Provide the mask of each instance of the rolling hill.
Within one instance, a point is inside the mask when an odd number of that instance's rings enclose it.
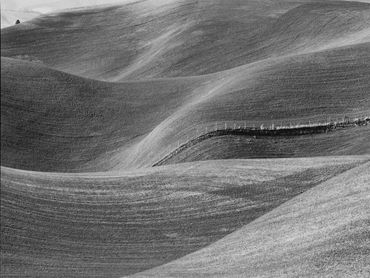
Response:
[[[205,162],[175,166],[158,167],[141,171],[77,174],[46,173],[23,171],[2,167],[1,208],[2,276],[57,277],[63,276],[74,277],[120,277],[157,266],[181,257],[204,247],[247,224],[295,196],[369,160],[368,157],[341,157],[308,159],[264,160],[249,161],[237,160]]]
[[[114,3],[49,13],[1,30],[1,277],[14,277],[318,277],[364,276],[368,270],[368,224],[370,151],[370,5],[368,1],[254,0],[162,0],[143,0]],[[331,129],[318,132],[293,133],[291,126],[304,125],[311,131],[330,122]],[[54,11],[71,1],[47,3]],[[259,131],[257,135],[239,132],[244,129]],[[88,3],[77,0],[74,5]]]
[[[370,187],[369,162],[328,180],[307,191],[215,243],[201,250],[170,263],[129,277],[238,277],[246,275],[250,277],[303,277],[330,277],[337,276],[366,277],[369,272],[369,260],[366,256],[369,252],[368,217]]]
[[[39,171],[100,171],[151,166],[177,147],[178,143],[188,140],[207,127],[211,129],[218,123],[243,121],[248,125],[266,123],[324,121],[329,118],[356,117],[370,114],[369,82],[370,68],[370,43],[364,43],[350,46],[280,59],[270,59],[222,72],[196,77],[134,81],[123,83],[110,83],[86,79],[50,69],[37,62],[32,63],[14,59],[3,58],[1,86],[2,102],[2,162],[4,166]],[[317,136],[315,141],[305,138],[297,138],[275,142],[259,140],[255,142],[249,138],[221,141],[201,146],[207,156],[202,156],[203,151],[196,149],[196,160],[228,158],[233,158],[234,152],[237,158],[252,158],[249,149],[257,149],[256,157],[287,157],[294,153],[298,156],[333,155],[355,155],[368,153],[370,147],[368,143],[369,126],[332,133],[327,136]],[[234,149],[230,155],[222,150]],[[273,143],[272,149],[262,147]],[[259,153],[260,148],[266,150]],[[277,150],[276,155],[270,154]]]
[[[89,0],[59,1],[31,0],[25,2],[21,0],[1,0],[1,28],[6,28],[14,25],[18,18],[21,22],[26,22],[47,13],[58,12],[79,8],[79,9],[86,8],[93,6],[101,6],[112,4],[116,2],[122,4],[131,2],[128,0]]]
[[[85,79],[46,68],[36,64],[12,59],[2,58],[2,76],[1,83],[2,105],[2,165],[16,168],[49,171],[79,171],[84,164],[105,154],[110,154],[119,148],[137,141],[145,134],[167,117],[187,99],[186,91],[191,92],[191,88],[197,85],[196,81],[180,80],[157,80],[138,83],[114,84]],[[165,112],[162,108],[163,104],[168,108]]]
[[[14,58],[28,56],[56,69],[86,77],[111,81],[146,78],[184,76],[204,74],[220,71],[260,60],[279,56],[311,52],[328,48],[369,41],[370,19],[370,4],[357,2],[332,1],[328,2],[294,1],[284,1],[276,3],[269,1],[178,1],[165,1],[166,5],[152,5],[150,1],[132,3],[122,6],[86,9],[44,16],[21,26],[16,26],[2,30],[2,42],[1,55]]]

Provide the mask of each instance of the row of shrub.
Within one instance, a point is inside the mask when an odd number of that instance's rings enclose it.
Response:
[[[268,127],[263,124],[259,126],[247,126],[246,124],[238,125],[235,123],[230,127],[228,127],[226,122],[222,128],[216,124],[214,129],[209,130],[206,128],[204,133],[198,134],[197,130],[196,135],[193,139],[188,140],[181,145],[179,141],[176,147],[167,155],[153,166],[163,165],[166,161],[183,150],[192,146],[202,141],[212,137],[228,135],[240,135],[257,137],[255,136],[296,136],[329,132],[336,129],[353,127],[358,126],[364,126],[370,124],[370,117],[366,117],[349,119],[348,117],[342,118],[344,119],[331,121],[301,124],[277,125],[272,124]]]

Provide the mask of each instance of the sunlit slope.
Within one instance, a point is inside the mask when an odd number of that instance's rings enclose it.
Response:
[[[137,141],[143,135],[149,132],[162,121],[168,117],[188,98],[194,87],[199,86],[200,79],[161,80],[136,83],[124,83],[120,84],[106,83],[89,80],[48,69],[35,63],[30,63],[11,59],[1,58],[1,157],[2,165],[22,169],[28,169],[44,171],[73,171],[86,170],[84,164],[103,155],[109,155],[117,149]],[[102,170],[113,167],[108,162],[104,166],[93,165],[87,170]]]
[[[166,7],[163,11],[156,6],[148,6],[149,14],[145,13],[143,6],[139,4],[99,8],[92,8],[58,14],[48,15],[35,20],[30,23],[2,30],[2,56],[17,57],[27,55],[55,68],[84,76],[103,79],[111,79],[121,73],[123,69],[132,64],[139,55],[148,51],[151,46],[151,42],[164,35],[172,29],[181,29],[187,23],[184,14],[189,15],[188,4],[179,5],[171,5],[176,11],[171,13]],[[166,45],[166,38],[162,44],[159,38],[162,47]]]
[[[1,43],[1,55],[16,58],[38,60],[54,68],[87,77],[113,81],[151,77],[185,76],[211,73],[239,66],[266,58],[314,51],[362,42],[369,41],[370,15],[370,5],[366,3],[339,1],[334,2],[314,3],[307,1],[247,1],[232,0],[234,1],[158,1],[147,1],[112,7],[88,9],[45,16],[24,25],[2,30]]]
[[[218,77],[211,87],[205,89],[189,103],[183,106],[158,126],[138,144],[136,150],[132,149],[130,153],[125,153],[125,160],[121,159],[122,165],[127,167],[130,163],[141,167],[158,161],[170,151],[177,147],[177,142],[183,142],[188,138],[194,138],[198,132],[212,129],[216,126],[223,127],[225,121],[230,125],[236,122],[250,126],[263,124],[300,123],[326,121],[330,118],[355,117],[362,115],[370,115],[370,85],[368,81],[370,76],[370,43],[365,43],[354,46],[280,59],[264,61],[217,74]],[[358,154],[369,153],[369,144],[367,140],[370,128],[366,127],[361,130],[348,130],[349,133],[337,132],[320,138],[317,145],[314,137],[310,140],[290,139],[286,156],[290,155],[299,146],[303,144],[304,148],[297,152],[302,155],[309,153],[309,147],[316,150],[312,153],[339,154]],[[206,147],[208,153],[213,159],[224,158],[226,154],[219,156],[213,156],[210,152],[218,153],[233,147],[231,141],[224,140],[222,144],[228,144],[221,147],[217,145]],[[329,147],[327,139],[337,143]],[[253,144],[248,147],[254,149]],[[258,142],[256,147],[261,146]]]
[[[275,208],[284,202],[324,181],[325,181],[366,161],[369,157],[335,157],[327,158],[272,160],[244,160],[217,161],[152,168],[141,171],[108,173],[70,174],[46,173],[22,171],[3,167],[1,178],[1,276],[34,277],[120,277],[148,269],[166,263],[207,246]],[[219,252],[220,257],[226,253]],[[237,242],[231,241],[232,246]]]
[[[369,230],[368,232],[370,193],[370,164],[368,163],[331,179],[298,196],[210,246],[170,263],[133,276],[131,277],[298,277],[366,277],[369,272]]]
[[[306,4],[282,13],[286,9],[293,6],[286,3],[286,7],[274,7],[273,3],[269,8],[262,2],[259,7],[258,3],[250,2],[245,6],[239,1],[233,5],[228,2],[221,2],[204,7],[196,23],[171,40],[179,45],[154,57],[145,66],[137,65],[134,72],[125,71],[121,78],[134,78],[150,76],[173,76],[205,74],[224,70],[272,57],[302,53],[362,42],[370,40],[370,5],[361,3],[349,3],[337,2]],[[241,20],[228,15],[231,9],[239,9]],[[270,14],[260,11],[260,7],[264,7]],[[245,20],[248,16],[252,20]],[[257,21],[256,16],[260,17]],[[252,10],[254,15],[250,14]]]
[[[336,49],[285,58],[271,59],[226,71],[200,77],[167,79],[120,83],[110,83],[88,80],[46,68],[35,62],[29,63],[7,58],[2,59],[2,165],[16,168],[43,171],[90,171],[144,167],[153,165],[177,147],[178,142],[183,142],[196,136],[197,130],[203,131],[216,125],[222,126],[226,120],[230,124],[236,121],[241,121],[249,126],[262,124],[319,121],[325,121],[329,118],[356,117],[370,114],[370,82],[370,42]],[[346,133],[335,131],[316,145],[315,140],[291,140],[286,148],[289,152],[280,155],[281,150],[267,155],[273,157],[279,156],[286,157],[298,146],[304,144],[304,148],[297,153],[301,156],[309,153],[310,146],[316,150],[312,153],[333,154],[365,154],[370,150],[366,139],[370,131],[366,126],[359,130],[350,130]],[[239,158],[244,158],[231,142],[223,141],[225,145],[212,150],[206,145],[200,156],[206,149],[212,159],[225,158],[225,154],[220,153],[223,149],[234,148]],[[336,141],[336,145],[328,146],[328,140]],[[245,147],[243,142],[240,147]]]

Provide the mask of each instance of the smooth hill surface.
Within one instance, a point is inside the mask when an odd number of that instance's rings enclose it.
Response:
[[[1,63],[1,114],[2,118],[1,135],[2,165],[16,168],[49,171],[75,171],[82,170],[85,163],[95,159],[104,154],[108,155],[126,144],[134,142],[164,120],[188,98],[194,87],[199,86],[201,79],[160,80],[137,83],[113,84],[84,79],[49,69],[37,64],[12,59],[2,58]],[[108,163],[104,169],[111,167]],[[162,110],[164,104],[167,110]]]
[[[215,129],[306,124],[362,119],[370,116],[370,4],[365,2],[300,0],[145,0],[45,14],[27,22],[1,30],[1,268],[0,277],[232,277],[364,277],[369,271],[368,253],[370,125],[331,129],[326,133],[272,137],[228,135],[201,140],[171,157],[164,166],[152,167],[182,145]],[[58,1],[49,5],[56,7],[66,4]]]
[[[298,277],[366,277],[369,273],[369,234],[368,227],[370,203],[370,176],[369,172],[370,164],[367,163],[333,178],[296,197],[219,241],[201,250],[170,263],[130,277]]]
[[[295,123],[313,121],[324,121],[331,117],[354,117],[358,115],[369,114],[370,100],[369,92],[370,86],[368,79],[370,75],[370,43],[296,56],[290,58],[269,60],[215,74],[219,78],[208,87],[200,91],[199,95],[195,96],[191,102],[184,105],[159,125],[139,143],[131,153],[125,152],[124,156],[118,155],[117,159],[123,162],[120,167],[126,167],[130,165],[147,166],[150,161],[156,162],[176,148],[177,142],[196,135],[196,131],[214,128],[215,124],[222,124],[226,121],[232,124],[234,120],[245,122],[249,126],[256,124],[287,123],[291,122]],[[332,151],[344,154],[365,154],[369,150],[369,146],[366,142],[369,132],[369,128],[364,128],[356,139],[350,134],[342,137],[340,133],[332,134],[331,140],[338,135],[338,144],[332,146]],[[366,143],[360,146],[354,146],[358,140]],[[325,150],[325,137],[322,151],[328,154]],[[288,148],[294,146],[295,141],[293,140]],[[315,153],[320,152],[319,146]],[[316,144],[313,139],[310,144]],[[120,157],[125,157],[126,162]],[[341,149],[344,144],[346,148]],[[217,148],[212,150],[218,152]]]
[[[112,7],[94,8],[43,16],[28,23],[1,30],[1,55],[13,58],[38,60],[54,68],[81,76],[113,81],[144,78],[197,75],[216,72],[264,59],[272,57],[310,52],[328,48],[369,41],[370,15],[370,5],[366,3],[339,1],[322,2],[302,1],[239,1],[174,1],[154,4],[156,1],[145,1]]]
[[[1,258],[2,262],[1,276],[34,277],[120,277],[169,262],[206,246],[270,211],[291,198],[323,182],[365,162],[370,157],[335,157],[331,158],[262,160],[239,160],[203,162],[154,168],[141,171],[82,174],[41,173],[2,168],[1,203]],[[255,236],[261,232],[255,229]]]
[[[215,123],[246,121],[247,125],[266,123],[324,121],[331,117],[353,117],[370,114],[369,82],[370,70],[370,42],[356,45],[286,58],[276,58],[205,76],[187,78],[165,79],[118,83],[100,82],[81,78],[47,68],[35,62],[31,63],[19,60],[3,58],[1,86],[2,100],[2,162],[4,166],[39,171],[88,171],[135,168],[151,166],[177,147],[177,143],[196,136],[196,131],[214,127]],[[318,144],[305,138],[278,143],[285,146],[274,156],[289,157],[295,148],[287,152],[282,150],[305,144],[305,148],[297,152],[298,156],[309,155],[311,147],[315,149],[312,154],[366,154],[369,150],[367,139],[370,128],[362,126],[361,130],[350,129],[346,132],[335,132],[326,137],[318,137]],[[238,151],[238,147],[225,140],[226,146],[203,146],[212,159],[226,158],[223,149],[231,147]],[[269,148],[258,157],[270,156],[274,149]],[[238,158],[256,157],[247,153],[239,152]],[[256,145],[257,151],[266,143],[259,141]],[[204,160],[201,149],[198,160]],[[248,150],[255,147],[248,141]],[[246,147],[242,141],[239,150]],[[329,147],[332,140],[337,143]]]
[[[97,6],[110,5],[114,3],[125,4],[135,0],[68,0],[58,1],[36,0],[29,0],[26,2],[23,0],[1,0],[1,28],[4,28],[15,25],[16,20],[19,19],[23,23],[31,20],[44,14],[64,10],[64,11],[79,7],[80,9],[89,7],[93,6]]]

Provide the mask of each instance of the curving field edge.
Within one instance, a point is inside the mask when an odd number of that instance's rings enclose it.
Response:
[[[345,119],[339,122],[331,122],[315,124],[308,124],[285,126],[275,126],[265,127],[262,125],[259,127],[252,127],[242,126],[231,128],[226,127],[223,129],[218,129],[210,131],[186,142],[157,162],[151,167],[162,166],[170,159],[184,150],[210,138],[228,135],[241,136],[249,136],[257,138],[260,137],[267,137],[290,136],[298,136],[309,135],[332,132],[338,129],[345,129],[370,125],[370,117],[365,117],[361,119]]]

